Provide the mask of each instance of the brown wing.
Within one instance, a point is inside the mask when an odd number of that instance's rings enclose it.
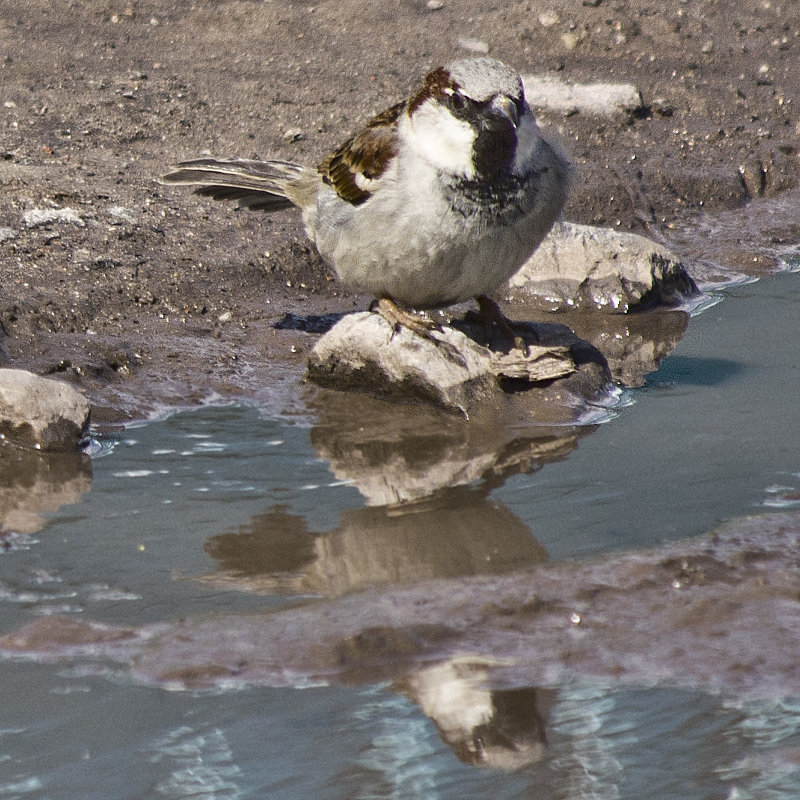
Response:
[[[390,160],[397,152],[397,121],[406,108],[406,102],[391,107],[371,120],[363,130],[349,139],[339,148],[319,165],[318,170],[324,182],[332,186],[340,197],[354,205],[358,205],[366,200],[372,193],[358,185],[357,175],[369,180],[379,177],[385,170]]]

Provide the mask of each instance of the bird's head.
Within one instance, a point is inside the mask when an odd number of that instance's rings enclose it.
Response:
[[[412,145],[421,156],[443,172],[470,180],[490,179],[500,174],[513,174],[526,159],[527,153],[538,133],[535,121],[525,98],[521,78],[515,71],[496,59],[483,57],[458,60],[427,74],[422,86],[408,103],[408,125]]]

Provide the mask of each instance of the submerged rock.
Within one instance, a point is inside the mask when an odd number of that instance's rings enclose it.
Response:
[[[589,308],[617,312],[624,312],[657,306],[678,306],[699,295],[699,290],[683,264],[670,250],[642,236],[596,227],[563,222],[555,225],[549,235],[522,268],[509,281],[506,292],[508,300],[522,301],[550,310],[564,310]]]
[[[602,355],[563,326],[520,325],[518,331],[527,343],[527,352],[493,339],[488,347],[479,343],[486,333],[482,324],[459,321],[432,332],[432,339],[427,339],[403,327],[396,331],[379,315],[367,312],[347,315],[317,342],[308,359],[308,375],[317,385],[338,390],[359,392],[398,401],[424,403],[471,418],[503,409],[519,419],[526,416],[520,402],[514,402],[514,397],[534,388],[536,399],[563,400],[574,409],[569,415],[554,421],[565,422],[575,418],[575,410],[581,398],[588,404],[605,394],[611,376]],[[569,376],[575,380],[562,383]]]
[[[14,369],[0,369],[0,435],[18,445],[44,450],[74,450],[88,430],[90,407],[88,401],[77,391],[70,386],[60,382],[40,377],[27,371]]]
[[[733,521],[712,534],[647,550],[611,554],[584,562],[541,563],[512,574],[429,580],[411,586],[365,590],[325,602],[307,603],[262,613],[203,615],[139,627],[118,627],[57,615],[41,617],[0,638],[0,653],[56,661],[104,656],[130,665],[133,679],[149,685],[184,687],[309,685],[313,681],[370,682],[392,679],[410,684],[417,701],[427,707],[419,677],[434,664],[482,663],[481,686],[509,689],[559,684],[576,679],[600,679],[611,685],[647,686],[662,685],[766,697],[796,696],[800,688],[800,608],[796,552],[800,539],[800,517],[796,514],[774,514]]]
[[[643,385],[648,374],[658,369],[661,362],[680,342],[688,327],[690,315],[686,310],[657,308],[642,313],[622,314],[597,313],[596,311],[576,312],[569,314],[569,325],[576,333],[599,350],[607,360],[615,383],[626,388],[635,388]]]

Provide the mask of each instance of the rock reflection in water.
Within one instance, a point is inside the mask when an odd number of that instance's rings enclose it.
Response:
[[[548,557],[527,526],[489,493],[510,475],[539,469],[544,463],[563,459],[574,449],[580,436],[590,433],[592,427],[510,427],[474,423],[421,408],[402,408],[370,398],[325,392],[315,400],[319,423],[312,429],[311,442],[338,479],[354,484],[369,506],[344,511],[334,531],[308,531],[305,520],[280,505],[254,517],[247,525],[215,535],[206,542],[205,551],[220,564],[218,572],[202,580],[259,593],[310,593],[333,597],[363,586],[469,575],[499,574],[545,561]]]
[[[208,538],[204,550],[219,563],[219,571],[203,581],[257,593],[309,593],[332,597],[367,585],[408,583],[424,579],[486,574],[499,574],[547,560],[546,552],[533,537],[528,527],[502,504],[486,497],[486,490],[461,487],[430,502],[395,508],[364,508],[345,511],[336,530],[325,532],[308,531],[304,519],[279,506],[253,518],[248,525]]]
[[[92,468],[90,458],[82,453],[47,453],[22,449],[6,443],[0,443],[0,547],[7,546],[15,534],[31,534],[41,530],[45,523],[44,515],[66,505],[77,503],[92,486]]]
[[[495,487],[513,474],[535,471],[544,463],[563,459],[576,447],[578,438],[591,432],[592,427],[527,425],[510,426],[499,420],[493,423],[475,423],[417,406],[399,407],[367,397],[325,391],[314,401],[318,422],[311,431],[311,442],[321,458],[329,462],[331,470],[338,479],[352,482],[370,506],[387,506],[416,501],[433,496],[441,490],[456,486],[465,486],[479,480]]]
[[[548,713],[557,697],[557,690],[528,687],[508,689],[489,688],[485,685],[493,663],[483,658],[457,657],[447,661],[424,667],[394,682],[392,688],[415,702],[434,723],[442,739],[462,761],[474,765],[510,770],[518,769],[542,758],[547,744],[546,725]]]

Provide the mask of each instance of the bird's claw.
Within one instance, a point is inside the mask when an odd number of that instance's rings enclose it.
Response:
[[[387,297],[383,297],[375,300],[370,309],[379,314],[392,326],[393,332],[397,332],[400,327],[405,327],[420,336],[437,344],[439,340],[432,335],[433,331],[442,332],[441,325],[431,320],[422,317],[397,305],[395,301]]]

